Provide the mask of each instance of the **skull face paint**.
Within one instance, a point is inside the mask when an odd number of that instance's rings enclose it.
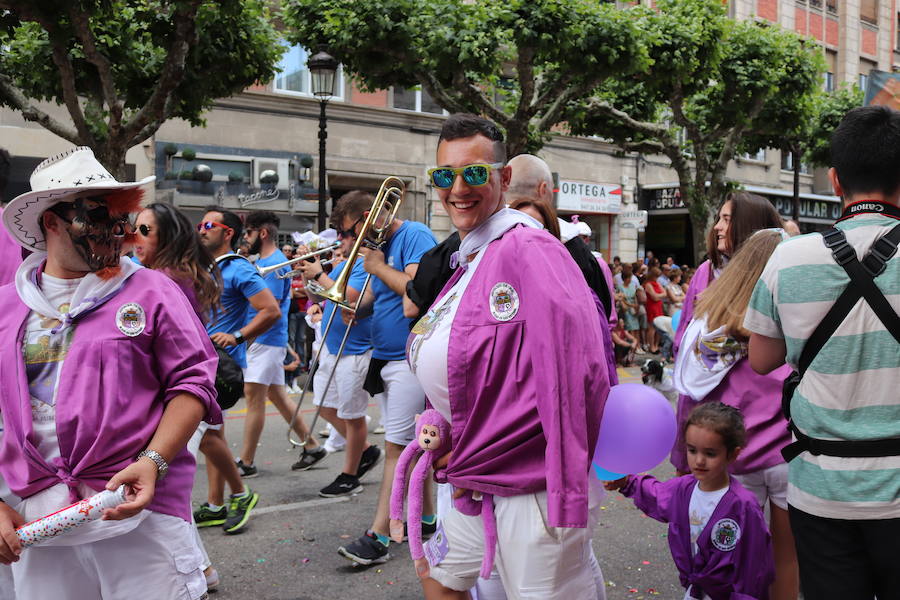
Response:
[[[107,206],[106,199],[102,196],[78,198],[69,208],[75,212],[74,217],[70,220],[57,212],[60,217],[68,223],[66,230],[76,251],[92,271],[98,271],[106,268],[118,266],[125,237],[134,230],[127,215],[111,215]]]

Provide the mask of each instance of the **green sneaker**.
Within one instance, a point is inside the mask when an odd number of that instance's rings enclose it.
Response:
[[[224,527],[225,533],[230,534],[240,533],[246,525],[249,519],[250,511],[257,505],[260,495],[249,488],[246,488],[247,495],[243,497],[238,498],[231,496],[229,500],[229,505],[227,511],[227,517],[224,521]]]
[[[193,512],[194,521],[198,528],[216,526],[220,526],[226,522],[227,514],[227,510],[224,506],[216,511],[210,510],[208,502],[204,502],[198,509]]]

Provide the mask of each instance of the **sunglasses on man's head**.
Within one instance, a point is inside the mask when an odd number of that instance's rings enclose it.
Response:
[[[460,167],[436,167],[428,170],[428,174],[431,181],[434,186],[440,189],[448,189],[452,187],[456,177],[461,174],[466,184],[472,187],[478,187],[487,184],[492,169],[499,169],[505,165],[501,162],[494,163],[482,163],[467,165]]]
[[[198,232],[203,231],[209,231],[217,227],[230,231],[232,231],[232,228],[224,224],[211,221],[205,221],[198,224],[196,228]]]

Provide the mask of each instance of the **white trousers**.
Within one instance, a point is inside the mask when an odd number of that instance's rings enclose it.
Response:
[[[32,547],[24,550],[19,561],[12,565],[17,600],[130,600],[134,598],[149,600],[198,600],[206,596],[205,576],[199,566],[201,561],[191,533],[192,525],[175,516],[151,512],[136,528],[125,534],[93,542],[72,546]]]

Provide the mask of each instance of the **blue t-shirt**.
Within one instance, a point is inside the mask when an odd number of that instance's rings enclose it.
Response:
[[[368,317],[358,322],[352,327],[344,349],[344,355],[358,355],[364,353],[372,348],[371,331],[372,318]],[[341,340],[347,327],[340,314],[337,314],[326,339],[326,344],[330,353],[336,355],[340,347]],[[364,258],[359,257],[354,266],[348,282],[348,287],[361,291],[367,275],[363,267]],[[323,328],[327,323],[336,306],[333,302],[326,301],[323,316]],[[336,279],[347,264],[345,260],[335,267],[330,275],[330,279]],[[373,277],[370,284],[376,279]]]
[[[222,275],[223,287],[220,298],[221,308],[212,312],[206,326],[207,333],[211,334],[219,332],[231,333],[245,326],[248,322],[249,298],[266,289],[265,283],[253,265],[243,257],[234,257],[218,262]],[[239,366],[246,368],[246,343],[226,349]]]
[[[291,296],[291,278],[278,279],[277,275],[283,275],[291,270],[291,266],[285,266],[266,275],[263,279],[278,303],[281,311],[281,316],[267,331],[256,338],[255,343],[279,347],[285,346],[288,341],[288,320]],[[266,258],[260,258],[256,263],[257,269],[285,262],[289,259],[277,248],[274,253]],[[248,319],[252,320],[258,312],[251,307],[248,314]]]
[[[401,360],[405,358],[406,343],[409,333],[411,320],[403,316],[402,296],[398,295],[377,277],[373,277],[370,283],[375,298],[372,328],[373,358],[388,360]],[[436,245],[437,241],[431,231],[421,222],[405,221],[391,237],[384,251],[387,265],[403,272],[409,264],[418,264],[423,254]]]

